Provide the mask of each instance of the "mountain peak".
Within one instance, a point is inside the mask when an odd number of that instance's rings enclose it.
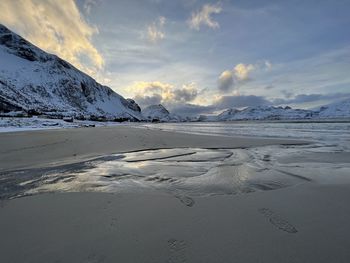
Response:
[[[55,55],[49,54],[10,30],[3,25],[0,25],[0,111],[10,111],[14,109],[20,109],[27,112],[32,111],[44,114],[58,117],[67,116],[100,116],[109,119],[142,119],[141,115],[134,102],[128,101],[108,87],[99,84],[94,79],[77,69],[69,63]]]
[[[157,104],[159,105],[151,105],[143,109],[142,112],[143,116],[144,116],[149,120],[165,121],[169,121],[170,119],[170,114],[168,110],[161,104]]]

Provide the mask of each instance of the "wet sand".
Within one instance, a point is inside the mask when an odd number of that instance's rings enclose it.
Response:
[[[37,167],[45,167],[49,165],[55,165],[78,162],[99,156],[117,153],[152,149],[182,147],[219,148],[236,148],[280,144],[303,144],[303,141],[282,139],[263,139],[257,138],[206,136],[151,130],[141,128],[123,127],[112,127],[84,128],[32,131],[8,133],[0,133],[0,171]]]
[[[350,208],[348,201],[350,197],[349,162],[346,158],[347,153],[333,155],[337,162],[324,164],[328,159],[325,152],[318,155],[303,141],[277,139],[201,136],[124,127],[108,127],[91,129],[57,130],[4,134],[0,134],[0,188],[1,194],[7,191],[9,195],[0,195],[0,262],[90,262],[201,262],[349,262],[350,224]],[[169,150],[141,151],[160,148]],[[124,192],[119,188],[130,189]]]
[[[197,198],[195,205],[191,207],[185,206],[172,196],[160,194],[138,194],[74,193],[37,195],[5,202],[0,209],[0,256],[1,262],[46,262],[142,262],[146,263],[183,262],[305,262],[310,263],[349,262],[350,252],[348,245],[350,241],[350,207],[348,203],[350,192],[349,186],[326,186],[302,185],[302,186],[235,196],[214,196]]]

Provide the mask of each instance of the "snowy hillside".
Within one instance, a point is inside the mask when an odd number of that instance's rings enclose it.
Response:
[[[142,119],[138,105],[132,100],[127,100],[108,87],[101,85],[87,75],[80,71],[70,64],[56,56],[47,53],[25,40],[2,25],[0,25],[0,112],[16,111],[35,112],[58,117],[61,116],[83,116],[92,115],[98,117],[103,117],[109,119]]]
[[[151,105],[142,110],[142,115],[149,121],[171,122],[184,121],[178,116],[174,115],[170,113],[169,112],[163,105],[159,104],[157,105]]]
[[[229,109],[223,112],[213,119],[214,118],[209,119],[212,121],[219,121],[242,120],[296,120],[311,119],[315,120],[320,119],[329,119],[350,118],[350,97],[348,99],[338,102],[323,106],[319,108],[311,110],[299,109],[293,109],[289,107],[259,106],[253,107],[249,107],[242,109]]]
[[[315,113],[309,110],[295,109],[288,107],[261,106],[255,107],[248,107],[244,109],[240,110],[236,109],[230,109],[225,111],[218,115],[218,121],[239,120],[282,120],[309,119],[315,117]]]
[[[332,103],[324,106],[315,111],[319,112],[319,117],[322,118],[350,118],[350,98],[347,99],[339,102]]]
[[[159,104],[160,105],[151,105],[147,107],[142,110],[142,115],[148,120],[169,121],[170,114],[169,112],[163,105]]]

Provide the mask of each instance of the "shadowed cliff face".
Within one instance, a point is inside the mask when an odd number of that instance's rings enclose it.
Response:
[[[87,115],[102,116],[108,119],[120,118],[142,120],[139,107],[135,101],[125,99],[111,89],[96,82],[96,81],[67,62],[54,55],[46,53],[18,35],[12,32],[4,26],[0,24],[0,111],[4,112],[23,109],[25,111],[34,110],[40,113],[68,116]]]

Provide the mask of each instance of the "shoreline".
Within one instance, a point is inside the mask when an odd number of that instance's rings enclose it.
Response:
[[[145,150],[175,148],[202,148],[213,149],[222,148],[229,149],[253,147],[273,145],[301,145],[311,143],[310,141],[276,138],[260,138],[237,136],[233,137],[223,136],[197,135],[125,126],[111,126],[107,127],[84,128],[31,131],[8,133],[0,133],[0,172],[31,168],[36,168],[81,162],[90,159],[111,154]]]
[[[172,125],[173,124],[180,124],[180,123],[193,125],[198,124],[211,124],[215,123],[222,124],[268,124],[268,123],[275,124],[302,124],[313,123],[317,124],[322,123],[350,123],[350,118],[330,119],[312,119],[270,120],[242,120],[220,121],[177,122],[161,122],[157,123],[147,122],[112,122],[80,121],[71,123],[65,122],[61,119],[46,119],[36,118],[36,120],[41,120],[44,124],[45,120],[47,122],[56,123],[55,125],[51,124],[36,127],[28,126],[0,126],[0,134],[3,133],[30,132],[36,131],[51,130],[72,129],[83,128],[87,128],[92,127],[88,125],[93,125],[93,127],[109,127],[122,126],[141,127],[149,125],[166,124]],[[10,117],[2,117],[5,118],[12,118]],[[22,117],[17,119],[23,119]]]

